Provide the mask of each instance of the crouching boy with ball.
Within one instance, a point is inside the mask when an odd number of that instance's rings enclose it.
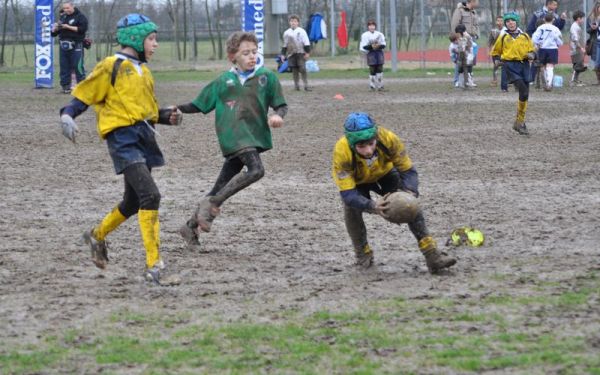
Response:
[[[378,127],[368,113],[356,112],[348,115],[344,125],[345,135],[338,140],[334,148],[332,176],[339,189],[344,205],[344,220],[355,251],[357,265],[367,269],[373,262],[373,252],[368,243],[366,229],[362,216],[363,212],[377,214],[391,221],[390,201],[386,199],[375,201],[370,198],[371,191],[381,195],[405,190],[418,198],[418,175],[405,149],[404,145],[397,135],[382,127]],[[422,210],[416,208],[412,221],[408,222],[409,228],[417,240],[419,248],[426,258],[427,267],[432,274],[456,264],[455,259],[442,254],[437,250],[436,242],[428,232]]]

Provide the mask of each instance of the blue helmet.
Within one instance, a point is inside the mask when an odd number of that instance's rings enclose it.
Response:
[[[345,121],[344,126],[345,134],[351,147],[354,147],[357,143],[366,141],[375,138],[377,134],[377,128],[374,120],[370,116],[370,115],[364,112],[353,112],[348,115]]]

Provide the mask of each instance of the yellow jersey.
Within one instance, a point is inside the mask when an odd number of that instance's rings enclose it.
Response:
[[[377,136],[377,152],[372,158],[368,160],[361,157],[351,148],[345,136],[341,137],[337,142],[333,151],[333,159],[332,176],[340,191],[344,191],[353,189],[358,185],[376,182],[388,173],[395,167],[400,172],[404,172],[408,170],[412,167],[412,162],[407,153],[404,144],[396,134],[382,127],[378,127]]]
[[[490,54],[492,56],[500,56],[500,59],[506,61],[522,61],[527,60],[527,54],[534,51],[534,46],[530,37],[526,33],[520,32],[514,37],[508,33],[502,33],[496,40]]]
[[[100,137],[104,139],[108,133],[118,128],[132,125],[140,121],[147,120],[156,123],[158,119],[158,104],[154,92],[154,81],[151,73],[147,65],[130,59],[123,55],[118,54],[106,58],[97,64],[91,74],[76,86],[72,95],[87,105],[93,105],[97,115],[97,129]],[[111,82],[113,68],[118,57],[124,59],[120,66],[113,86]]]

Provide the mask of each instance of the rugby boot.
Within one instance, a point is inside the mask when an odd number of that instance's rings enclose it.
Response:
[[[99,240],[95,238],[94,233],[94,229],[87,231],[83,234],[83,238],[85,243],[90,246],[91,251],[92,261],[96,267],[101,269],[105,269],[109,261],[107,253],[107,245],[105,240]]]
[[[184,240],[188,249],[194,251],[200,251],[200,244],[197,231],[198,224],[196,220],[194,214],[194,217],[187,221],[187,223],[182,226],[179,231],[180,234]]]
[[[526,126],[525,122],[515,121],[513,125],[513,130],[517,131],[520,135],[529,135],[529,132]]]
[[[105,269],[108,262],[109,261],[107,253],[107,245],[105,241],[106,236],[115,229],[127,219],[120,211],[117,206],[103,218],[103,219],[99,224],[90,231],[83,234],[83,238],[85,243],[90,246],[92,258],[92,262],[100,269]]]
[[[211,202],[209,197],[205,197],[199,204],[195,214],[195,219],[197,223],[197,230],[200,230],[204,232],[210,232],[211,227],[213,220],[217,217],[220,212],[220,208],[216,204]]]
[[[355,250],[356,262],[355,264],[361,268],[366,269],[372,266],[374,259],[373,251],[372,250],[368,244],[366,244],[363,248],[359,250]]]
[[[419,242],[419,248],[423,254],[426,260],[426,264],[428,269],[431,274],[436,274],[441,270],[450,267],[456,263],[456,259],[441,253],[437,248],[436,241],[430,236],[422,238]]]

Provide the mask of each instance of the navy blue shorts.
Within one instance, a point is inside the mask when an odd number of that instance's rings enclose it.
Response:
[[[150,168],[163,166],[165,161],[156,141],[153,125],[143,122],[139,122],[133,125],[118,128],[108,134],[106,138],[109,153],[113,161],[114,167],[116,174],[121,174],[125,168],[133,164],[140,163],[145,163]]]
[[[527,61],[504,61],[504,67],[506,70],[507,77],[508,79],[508,83],[512,83],[519,80],[523,80],[526,84],[530,82],[530,63]]]
[[[379,65],[383,65],[384,63],[384,54],[383,50],[377,50],[373,51],[369,51],[367,55],[367,65],[370,66]]]
[[[558,62],[558,49],[542,49],[541,47],[538,51],[538,57],[539,63],[543,65],[548,64],[557,64]]]

